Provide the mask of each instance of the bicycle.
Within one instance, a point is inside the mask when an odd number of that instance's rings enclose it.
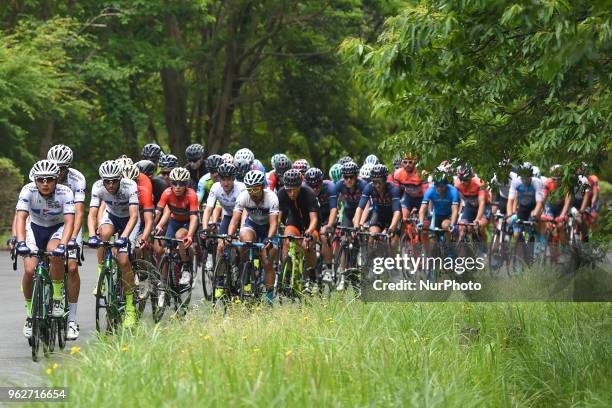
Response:
[[[247,251],[247,259],[243,262],[241,275],[239,279],[238,294],[241,301],[249,299],[259,299],[261,293],[263,293],[263,281],[264,273],[261,260],[261,251],[266,245],[263,243],[249,241],[245,242],[238,241],[230,242],[230,246],[238,249],[244,247]]]
[[[205,294],[205,298],[213,303],[216,307],[220,307],[222,303],[229,300],[234,295],[238,293],[237,286],[238,277],[237,262],[238,257],[235,247],[230,245],[226,245],[223,250],[220,258],[215,260],[215,265],[211,275],[205,272],[203,275],[203,283]],[[215,243],[220,239],[225,241],[226,243],[231,244],[232,240],[237,238],[236,234],[232,236],[225,234],[207,234],[205,238],[214,239]]]
[[[377,233],[366,231],[361,231],[357,233],[360,238],[360,251],[357,259],[362,259],[362,265],[365,269],[362,272],[362,276],[365,276],[369,279],[374,279],[373,270],[374,257],[381,257],[386,258],[390,256],[389,235],[386,233]],[[390,270],[387,270],[389,279],[394,279]]]
[[[361,293],[361,267],[365,265],[363,257],[365,251],[361,251],[360,247],[362,244],[357,237],[358,228],[338,226],[336,228],[340,235],[340,242],[337,247],[337,251],[334,256],[333,268],[336,281],[336,286],[337,290],[342,290],[345,281],[356,291],[358,295]]]
[[[404,224],[400,238],[400,254],[403,259],[419,257],[423,254],[423,249],[419,232],[416,227],[418,221],[418,217],[410,217],[404,221]],[[410,269],[402,268],[402,274],[405,279],[410,279]]]
[[[489,247],[488,256],[488,260],[490,272],[494,277],[497,276],[499,270],[509,263],[509,242],[512,235],[509,231],[505,215],[498,211],[494,216],[495,221],[494,226],[494,232]]]
[[[157,289],[158,290],[157,299],[158,299],[157,312],[153,317],[155,322],[159,322],[162,318],[168,306],[173,303],[175,312],[180,310],[185,311],[189,304],[191,299],[194,278],[193,275],[189,285],[179,285],[182,270],[181,266],[182,262],[176,245],[167,245],[170,244],[179,244],[184,240],[162,236],[153,236],[153,239],[165,242],[164,254],[160,260],[157,268],[160,274],[160,284]]]
[[[276,276],[275,287],[275,297],[278,297],[282,302],[282,299],[299,299],[303,294],[304,284],[303,280],[304,262],[304,254],[302,250],[298,248],[296,241],[302,241],[307,237],[291,235],[278,235],[278,238],[282,240],[286,239],[290,242],[287,255],[279,265]],[[279,254],[283,253],[281,248]]]
[[[213,284],[214,274],[217,264],[217,255],[218,239],[223,239],[228,236],[225,234],[219,234],[209,233],[206,231],[201,231],[198,235],[201,243],[200,245],[203,259],[202,276],[202,286],[205,299],[209,301],[213,300]],[[220,223],[208,223],[209,227],[214,226],[218,227]]]
[[[514,223],[521,227],[518,239],[517,238],[511,248],[508,266],[508,274],[512,276],[520,274],[525,266],[530,266],[534,260],[534,247],[536,235],[535,226],[535,221],[529,220],[516,220]]]
[[[96,295],[96,306],[95,315],[97,332],[102,332],[104,327],[104,332],[109,333],[115,332],[122,322],[126,307],[126,300],[121,270],[118,264],[117,259],[112,250],[114,246],[113,242],[109,241],[102,241],[98,245],[92,247],[102,247],[104,251],[102,267],[98,280]],[[140,297],[138,293],[138,286],[135,286],[133,299],[136,304],[137,318],[139,318],[139,312],[140,308],[138,304]],[[128,241],[128,253],[130,253],[130,245]]]
[[[53,295],[53,289],[49,266],[49,257],[54,256],[52,251],[48,251],[38,250],[22,256],[37,257],[38,261],[33,278],[32,300],[30,317],[32,324],[32,333],[28,341],[31,348],[32,361],[37,362],[41,342],[42,342],[44,355],[48,356],[50,352],[54,352],[55,338],[57,336],[60,349],[64,349],[66,342],[67,320],[66,322],[67,310],[66,286],[67,268],[67,258],[65,253],[64,272],[64,290],[62,295],[64,304],[64,312],[61,317],[52,317]],[[17,260],[16,247],[11,252],[11,257],[13,260],[13,269],[17,271]]]

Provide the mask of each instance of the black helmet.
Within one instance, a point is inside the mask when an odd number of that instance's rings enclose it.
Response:
[[[284,174],[287,170],[291,169],[293,164],[287,155],[283,154],[279,154],[275,161],[274,166],[276,173],[280,175]]]
[[[400,166],[402,161],[402,157],[400,156],[395,156],[392,161],[392,163],[395,169],[398,169]]]
[[[240,179],[244,179],[244,178],[248,171],[250,171],[250,164],[247,160],[243,159],[237,159],[239,160],[235,160],[234,165],[236,169],[236,176]]]
[[[470,165],[468,164],[463,164],[459,166],[458,166],[456,170],[456,175],[462,182],[466,182],[470,180],[473,176],[473,171]]]
[[[310,186],[315,186],[319,184],[323,181],[324,175],[322,171],[318,168],[314,167],[311,167],[311,168],[307,170],[304,176],[306,183]]]
[[[141,160],[135,163],[138,168],[140,172],[148,176],[152,176],[154,173],[157,167],[152,161],[148,160]]]
[[[388,170],[386,166],[382,164],[376,164],[372,169],[370,172],[370,179],[383,179],[383,181],[385,181],[388,175]]]
[[[283,184],[287,187],[296,187],[301,185],[302,183],[302,173],[297,169],[291,169],[287,171],[286,171],[283,176]]]
[[[195,143],[197,144],[192,144],[187,147],[185,151],[185,153],[187,160],[192,161],[196,161],[202,159],[204,155],[205,151],[204,147],[200,144]]]
[[[159,159],[158,166],[159,164],[160,169],[165,170],[170,170],[176,167],[178,167],[179,163],[177,157],[171,154],[163,154]]]
[[[154,143],[149,143],[144,146],[141,152],[141,154],[142,158],[146,160],[150,160],[154,162],[157,162],[162,154],[162,151],[160,146]]]
[[[226,163],[222,163],[218,168],[218,173],[220,177],[235,177],[236,173],[236,167],[232,164]]]
[[[444,184],[444,185],[449,184],[452,182],[452,176],[449,172],[442,169],[438,167],[434,171],[432,175],[432,178],[435,185]]]
[[[342,166],[342,175],[345,176],[357,176],[359,169],[357,164],[351,161],[351,162],[344,163]]]
[[[209,172],[218,170],[219,166],[223,163],[223,160],[221,156],[217,154],[212,154],[207,158],[206,165],[207,169]]]
[[[342,165],[344,165],[346,163],[355,161],[349,156],[345,156],[338,160],[338,163]]]

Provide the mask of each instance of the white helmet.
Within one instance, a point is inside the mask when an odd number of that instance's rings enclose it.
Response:
[[[237,160],[243,159],[250,163],[255,159],[253,152],[249,149],[248,148],[244,148],[237,151],[234,156],[234,159]]]
[[[379,163],[379,161],[376,155],[372,154],[371,154],[367,156],[364,161],[364,165],[369,164],[374,165]]]
[[[73,153],[70,147],[62,144],[58,144],[51,147],[47,154],[47,160],[55,162],[59,166],[70,166],[73,160]]]
[[[30,179],[33,180],[40,177],[49,177],[58,178],[60,171],[59,167],[54,161],[46,160],[41,160],[36,162],[32,168],[30,172]]]
[[[115,160],[109,160],[102,163],[99,169],[99,174],[101,178],[106,179],[116,179],[121,178],[123,168],[121,164]]]
[[[365,163],[360,169],[359,172],[359,177],[365,180],[368,180],[370,177],[370,173],[372,169],[374,166],[374,164]]]
[[[223,163],[233,164],[234,160],[234,158],[230,153],[226,153],[221,156]]]
[[[176,168],[172,169],[169,175],[170,180],[173,181],[186,182],[190,180],[190,174],[188,170],[186,168],[182,167],[174,167]]]
[[[247,188],[258,186],[264,184],[265,176],[265,175],[262,171],[256,170],[250,170],[245,176],[243,181]]]
[[[123,155],[117,159],[115,160],[123,167],[121,168],[125,168],[133,164],[133,160],[125,155]]]
[[[130,179],[135,181],[138,177],[140,173],[139,168],[134,164],[129,164],[125,166],[124,165],[122,172],[123,178],[125,178]]]

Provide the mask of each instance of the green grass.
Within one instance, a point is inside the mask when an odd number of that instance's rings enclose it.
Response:
[[[302,308],[291,306],[249,309],[237,304],[227,316],[208,313],[201,307],[183,320],[168,321],[156,326],[146,323],[132,334],[123,333],[86,346],[54,368],[51,364],[45,375],[52,386],[69,386],[71,406],[145,406],[149,407],[224,406],[289,406],[458,406],[462,407],[545,406],[611,406],[612,396],[612,305],[602,303],[489,303],[365,303],[339,296],[327,301],[316,301]],[[479,335],[462,338],[461,333],[465,327],[479,328]]]

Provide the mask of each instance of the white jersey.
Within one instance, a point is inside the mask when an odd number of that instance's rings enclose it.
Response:
[[[269,223],[269,214],[279,214],[279,204],[277,194],[268,189],[263,189],[263,198],[259,203],[255,203],[251,198],[247,190],[242,191],[237,198],[234,211],[241,213],[245,210],[247,211],[248,217],[253,223],[260,225],[265,225]]]
[[[58,184],[53,194],[47,198],[43,197],[38,190],[35,183],[31,182],[22,188],[16,208],[17,211],[23,211],[29,214],[31,222],[39,226],[46,227],[51,227],[64,223],[64,215],[75,213],[73,193],[69,187]]]
[[[74,196],[74,203],[85,203],[86,180],[83,174],[77,170],[72,168],[68,168],[68,173],[65,180],[59,184],[68,186],[73,192]]]
[[[114,216],[122,218],[129,217],[129,206],[134,205],[138,206],[139,204],[137,186],[136,182],[126,178],[120,180],[120,186],[115,195],[111,195],[104,186],[102,179],[95,182],[92,188],[92,194],[90,203],[90,207],[99,207],[102,200],[106,203],[106,210]]]
[[[508,199],[513,200],[518,194],[519,198],[519,205],[524,206],[528,206],[535,205],[536,202],[544,202],[544,197],[543,191],[544,187],[540,178],[534,177],[531,178],[531,182],[529,186],[525,186],[522,182],[522,177],[517,177],[511,180],[508,196]]]
[[[231,216],[233,210],[236,204],[236,201],[240,193],[247,189],[243,182],[235,181],[234,182],[233,188],[228,195],[219,182],[214,183],[208,196],[206,206],[214,209],[217,201],[221,204],[224,216]]]

